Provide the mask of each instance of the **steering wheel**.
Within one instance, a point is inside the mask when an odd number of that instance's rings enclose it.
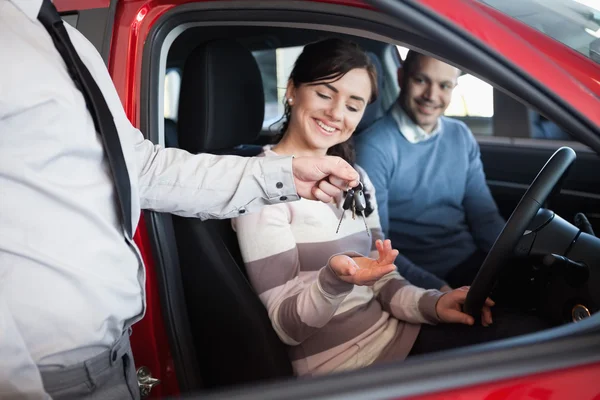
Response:
[[[559,188],[562,181],[566,175],[569,168],[577,158],[574,150],[568,147],[561,147],[553,154],[542,168],[514,210],[484,261],[469,290],[464,305],[464,312],[474,317],[476,321],[479,320],[482,308],[494,285],[501,269],[512,255],[515,247],[523,235],[528,226],[554,189]]]

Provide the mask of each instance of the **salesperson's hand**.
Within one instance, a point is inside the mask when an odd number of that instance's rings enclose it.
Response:
[[[321,157],[295,157],[292,161],[293,174],[297,192],[302,197],[308,199],[329,202],[342,191],[358,185],[359,175],[357,171],[348,163],[340,157],[332,156],[323,156]]]

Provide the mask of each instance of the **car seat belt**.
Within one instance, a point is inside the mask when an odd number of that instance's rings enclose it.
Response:
[[[94,121],[96,130],[101,137],[103,145],[111,170],[121,213],[121,222],[125,233],[132,239],[131,196],[131,190],[129,176],[117,130],[111,112],[101,91],[91,74],[77,53],[71,41],[61,18],[56,9],[50,0],[43,0],[38,19],[46,29],[50,35],[56,48],[67,66],[68,71],[75,84],[84,96],[87,107]]]

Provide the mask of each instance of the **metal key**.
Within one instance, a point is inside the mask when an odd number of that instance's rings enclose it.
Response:
[[[355,190],[353,195],[354,199],[353,206],[354,204],[353,211],[357,211],[361,212],[361,216],[367,233],[370,237],[370,232],[366,223],[366,220],[364,216],[364,212],[366,208],[366,200],[362,188],[362,184],[359,184]]]
[[[367,233],[370,238],[370,232],[366,223],[364,216],[364,211],[366,208],[366,200],[364,196],[362,183],[358,182],[360,183],[354,188],[349,189],[346,194],[346,197],[342,206],[342,214],[337,228],[336,233],[338,233],[346,210],[351,209],[352,214],[352,218],[355,219],[356,215],[356,211],[360,211]]]
[[[361,212],[365,210],[366,208],[366,201],[362,188],[362,184],[358,183],[360,184],[355,188],[353,195],[354,199],[354,209]]]
[[[346,197],[342,206],[342,213],[336,232],[337,234],[341,225],[341,223],[344,217],[345,211],[349,209],[355,207],[353,206],[354,200],[354,193],[355,193],[353,189],[349,189],[347,192]]]

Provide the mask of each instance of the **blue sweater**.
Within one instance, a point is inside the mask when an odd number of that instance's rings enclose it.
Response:
[[[464,261],[478,249],[488,252],[504,226],[504,221],[500,215],[485,180],[478,144],[465,124],[453,119],[442,117],[442,129],[438,134],[426,140],[415,144],[408,142],[401,132],[390,111],[365,131],[356,137],[357,163],[366,170],[375,188],[381,223],[385,235],[392,240],[392,245],[413,262],[441,278],[445,277],[455,267]],[[416,282],[412,283],[422,286],[431,286],[431,282]]]

